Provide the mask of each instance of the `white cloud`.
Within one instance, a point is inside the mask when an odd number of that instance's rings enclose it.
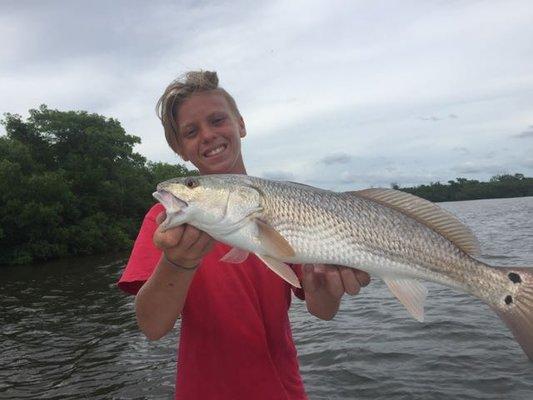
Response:
[[[265,172],[261,175],[263,178],[277,180],[285,180],[290,181],[294,180],[294,176],[295,175],[290,172],[279,170],[275,170],[271,171],[267,171]]]
[[[320,160],[322,163],[327,165],[330,164],[344,164],[349,162],[352,158],[353,157],[348,154],[344,153],[334,153],[336,154],[331,154],[325,157]]]
[[[533,128],[531,125],[528,129],[518,134],[514,135],[517,138],[525,139],[526,138],[533,138]]]
[[[459,172],[481,180],[500,169],[532,175],[533,166],[519,161],[529,159],[530,150],[523,140],[508,140],[511,135],[529,139],[533,94],[532,53],[529,38],[533,37],[533,8],[528,1],[488,2],[367,2],[275,1],[263,3],[232,3],[180,1],[134,2],[52,2],[41,3],[7,2],[0,3],[0,111],[23,114],[42,103],[61,109],[83,109],[119,119],[128,132],[142,137],[138,151],[152,160],[177,161],[168,148],[154,110],[155,102],[167,83],[180,73],[193,68],[217,69],[222,84],[235,96],[246,121],[249,134],[242,145],[249,172],[256,175],[284,176],[334,188],[358,182],[370,186],[454,179]]]

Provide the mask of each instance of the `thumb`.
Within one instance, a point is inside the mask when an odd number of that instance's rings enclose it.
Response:
[[[160,225],[166,218],[166,213],[165,211],[161,211],[156,217],[156,221],[157,225]]]

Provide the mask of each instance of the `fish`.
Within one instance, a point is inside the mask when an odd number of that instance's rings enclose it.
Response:
[[[231,263],[242,263],[251,252],[261,259],[267,267],[294,286],[300,287],[300,282],[288,264],[331,264],[360,269],[383,280],[390,291],[416,320],[424,322],[424,305],[428,293],[424,281],[435,282],[472,295],[486,303],[506,324],[529,359],[533,361],[533,269],[526,267],[501,267],[491,266],[477,259],[480,255],[480,245],[472,231],[454,215],[429,201],[398,190],[383,188],[373,188],[347,192],[335,192],[295,182],[276,181],[245,175],[223,174],[174,178],[158,184],[153,196],[165,207],[166,217],[160,228],[165,230],[186,223],[206,232],[215,239],[231,246],[231,250],[220,260]]]

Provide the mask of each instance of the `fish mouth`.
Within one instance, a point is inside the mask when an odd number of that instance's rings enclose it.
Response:
[[[153,197],[159,201],[162,204],[166,211],[166,219],[160,224],[165,230],[181,224],[180,219],[185,215],[184,211],[188,208],[188,203],[180,199],[171,193],[165,190],[160,189],[153,193]]]

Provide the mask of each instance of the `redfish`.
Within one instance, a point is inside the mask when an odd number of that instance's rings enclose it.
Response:
[[[333,264],[356,268],[383,279],[392,293],[415,319],[423,321],[427,290],[422,281],[432,281],[471,294],[489,305],[507,325],[529,358],[533,360],[533,269],[514,267],[492,267],[478,260],[479,244],[470,229],[450,213],[430,202],[407,193],[391,189],[371,189],[340,193],[291,182],[279,182],[242,175],[208,175],[173,179],[160,183],[154,195],[166,208],[167,216],[162,226],[167,229],[185,223],[192,225],[208,233],[214,238],[234,247],[222,260],[239,264],[251,253],[255,253],[270,269],[295,286],[300,286],[298,279],[288,264]]]

